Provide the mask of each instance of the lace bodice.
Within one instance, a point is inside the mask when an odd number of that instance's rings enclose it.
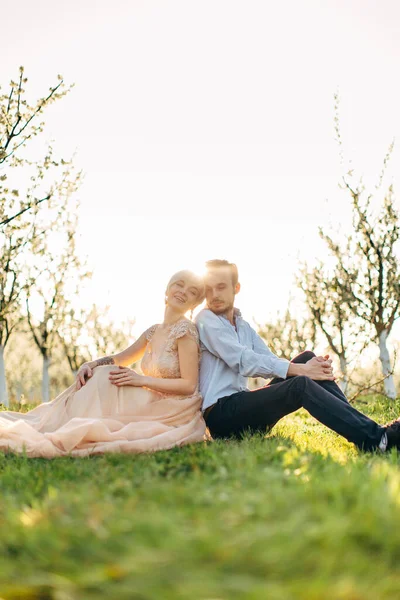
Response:
[[[196,342],[199,351],[199,338],[196,326],[191,322],[185,319],[178,322],[170,326],[166,339],[156,351],[152,347],[152,338],[159,325],[154,325],[146,331],[147,345],[145,353],[142,359],[141,367],[143,372],[146,376],[165,378],[178,378],[181,376],[179,362],[177,339],[187,335],[191,336]]]

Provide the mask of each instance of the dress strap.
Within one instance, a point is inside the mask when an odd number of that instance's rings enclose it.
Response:
[[[199,343],[199,337],[197,329],[194,323],[185,319],[186,320],[182,320],[175,324],[171,330],[170,335],[171,338],[176,339],[180,338],[186,335],[189,335],[195,340],[198,345]]]
[[[145,336],[148,342],[149,341],[150,341],[153,336],[155,331],[156,331],[158,325],[156,324],[152,326],[145,331]]]

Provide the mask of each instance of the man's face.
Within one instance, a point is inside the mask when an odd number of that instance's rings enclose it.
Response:
[[[216,314],[224,314],[230,311],[234,307],[235,294],[239,291],[240,287],[238,283],[235,287],[232,281],[232,274],[229,267],[220,267],[208,270],[205,276],[205,294],[208,308]]]

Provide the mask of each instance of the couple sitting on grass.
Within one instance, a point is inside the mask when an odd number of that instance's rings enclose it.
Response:
[[[304,352],[291,361],[276,357],[234,306],[235,295],[240,291],[237,266],[224,260],[208,261],[204,280],[187,271],[180,271],[172,277],[166,289],[164,322],[148,328],[131,346],[117,354],[97,359],[81,366],[75,383],[50,403],[42,404],[25,414],[9,411],[0,413],[0,450],[24,453],[29,457],[87,456],[109,452],[128,453],[151,452],[206,440],[206,427],[214,438],[240,437],[244,432],[267,432],[284,416],[303,407],[319,421],[365,451],[375,450],[386,451],[393,447],[400,448],[400,419],[382,427],[352,407],[334,380],[331,362],[328,356],[318,357],[311,352]],[[268,386],[249,392],[246,386],[248,376],[273,378]],[[184,316],[203,301],[204,296],[208,305],[196,316],[196,325]],[[127,366],[141,359],[142,375]]]

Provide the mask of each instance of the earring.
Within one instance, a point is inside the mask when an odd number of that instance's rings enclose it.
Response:
[[[192,322],[193,318],[193,309],[191,309],[190,314],[190,319]]]

